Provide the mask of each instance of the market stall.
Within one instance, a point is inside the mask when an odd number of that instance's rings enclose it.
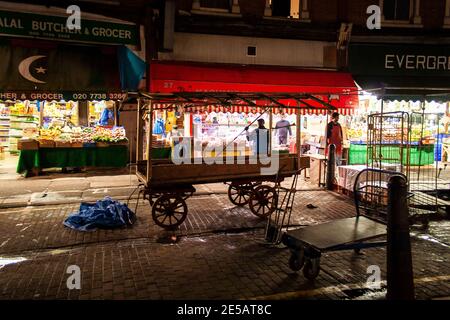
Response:
[[[137,167],[136,175],[145,187],[141,191],[152,206],[152,216],[156,224],[165,228],[173,228],[179,226],[185,220],[188,211],[186,201],[195,191],[195,184],[223,182],[229,183],[228,197],[233,204],[243,206],[248,204],[255,215],[265,218],[277,209],[279,185],[283,179],[296,175],[309,166],[309,157],[301,155],[300,144],[300,127],[295,125],[296,139],[292,149],[286,144],[272,144],[273,132],[278,129],[274,123],[274,115],[281,109],[286,110],[293,109],[298,124],[301,109],[311,108],[335,110],[334,106],[310,94],[276,93],[235,93],[231,92],[221,93],[180,92],[172,94],[143,93],[138,101],[138,123],[137,142],[138,148],[136,157]],[[219,140],[219,144],[211,139],[212,145],[204,145],[203,135],[194,134],[190,137],[191,127],[190,117],[183,117],[199,108],[210,106],[227,109],[247,107],[255,109],[255,114],[260,113],[245,124],[232,139]],[[152,159],[153,150],[161,146],[166,147],[163,137],[166,133],[161,122],[164,118],[161,111],[174,112],[178,135],[171,130],[171,159]],[[247,138],[253,131],[253,125],[266,115],[268,119],[267,128],[259,129],[267,131],[269,145],[264,159],[259,153],[254,154],[255,148]],[[214,121],[218,131],[220,125],[218,117]],[[295,103],[297,107],[289,107],[286,102]],[[318,103],[318,107],[311,107],[311,101]],[[245,139],[242,144],[235,142],[242,137]],[[192,132],[199,128],[193,126]],[[270,160],[269,164],[261,159]],[[184,143],[181,148],[177,143]]]
[[[31,171],[38,171],[45,168],[67,168],[74,167],[78,168],[87,167],[125,167],[128,162],[128,141],[126,137],[124,127],[118,127],[111,128],[97,127],[93,128],[67,127],[56,127],[47,129],[43,128],[25,138],[20,139],[18,147],[20,151],[17,172],[27,174]]]

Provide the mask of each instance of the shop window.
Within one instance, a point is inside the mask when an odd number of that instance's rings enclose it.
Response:
[[[254,46],[248,46],[247,49],[247,56],[256,56],[257,52],[257,48]]]
[[[228,10],[230,9],[232,2],[231,0],[202,0],[200,1],[200,5],[203,9],[204,8],[225,9]]]
[[[390,21],[409,21],[411,16],[411,10],[413,5],[412,0],[383,0],[383,11],[384,19]]]

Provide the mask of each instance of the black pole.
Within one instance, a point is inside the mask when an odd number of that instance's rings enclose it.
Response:
[[[327,190],[333,190],[333,182],[335,177],[336,157],[335,152],[336,154],[336,147],[334,144],[330,144],[329,147],[328,152],[327,167],[327,171],[326,184]]]
[[[405,178],[396,174],[390,178],[388,186],[388,213],[387,217],[388,221],[387,232],[387,294],[386,298],[389,300],[414,300],[414,290],[413,273],[411,249],[409,229],[409,216],[407,200],[407,182]]]

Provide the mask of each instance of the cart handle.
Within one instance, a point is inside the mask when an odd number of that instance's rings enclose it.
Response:
[[[360,215],[359,205],[358,194],[358,190],[357,186],[361,175],[366,172],[371,172],[382,173],[392,175],[399,175],[403,177],[407,182],[408,184],[408,180],[405,174],[395,171],[378,169],[374,168],[366,168],[361,171],[357,174],[353,188],[354,200],[356,209],[357,217],[361,216]]]

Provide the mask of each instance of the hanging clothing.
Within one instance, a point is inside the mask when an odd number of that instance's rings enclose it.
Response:
[[[104,108],[100,117],[99,124],[104,126],[114,124],[114,115],[113,111],[107,108]]]
[[[160,119],[156,119],[155,124],[154,122],[153,134],[160,135],[166,136],[165,135],[165,123],[163,119],[159,118]]]

